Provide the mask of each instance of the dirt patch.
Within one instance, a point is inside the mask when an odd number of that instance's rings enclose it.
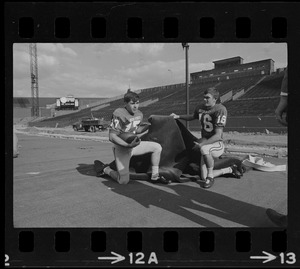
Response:
[[[249,133],[229,132],[225,132],[223,136],[224,140],[225,147],[227,152],[235,153],[237,154],[241,153],[258,154],[268,156],[272,156],[282,158],[288,157],[287,146],[287,134],[263,133]],[[16,133],[20,132],[25,133],[31,135],[38,135],[53,136],[58,138],[62,138],[77,139],[81,137],[83,139],[102,139],[106,141],[108,140],[108,131],[87,132],[81,131],[74,131],[72,127],[59,128],[27,127],[15,125]],[[200,132],[191,132],[197,137],[201,137]]]
[[[287,147],[287,134],[279,134],[271,133],[267,134],[261,133],[249,133],[229,132],[225,132],[223,136],[224,142],[228,144],[229,145],[247,145],[252,146],[273,147],[271,146],[278,147]],[[200,132],[192,132],[195,136],[200,137]]]

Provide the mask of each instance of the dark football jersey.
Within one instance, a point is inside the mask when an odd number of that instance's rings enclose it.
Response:
[[[194,118],[199,120],[201,125],[201,131],[202,137],[207,138],[207,139],[214,135],[216,130],[216,128],[221,128],[225,127],[227,119],[227,110],[225,106],[221,104],[217,104],[213,107],[209,109],[208,109],[202,104],[203,105],[198,105],[195,109],[194,114]]]
[[[143,120],[143,116],[142,112],[138,110],[132,115],[124,108],[117,108],[113,113],[111,121],[110,128],[118,132],[119,133],[126,132],[130,132],[135,133],[139,125],[142,121]]]

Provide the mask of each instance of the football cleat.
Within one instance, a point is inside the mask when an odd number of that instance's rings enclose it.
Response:
[[[214,182],[214,178],[210,177],[207,177],[202,187],[205,188],[209,188],[213,186]]]
[[[164,177],[160,175],[157,175],[157,178],[156,176],[154,180],[153,176],[151,177],[150,182],[154,184],[158,184],[158,183],[162,184],[166,184],[166,185],[171,183],[171,180],[169,180]]]
[[[96,177],[101,177],[105,175],[104,171],[103,171],[107,166],[108,168],[109,164],[105,164],[98,160],[95,160],[94,162],[94,166],[96,173]]]
[[[243,170],[241,166],[239,167],[235,164],[229,167],[232,169],[232,173],[234,177],[239,179],[239,177],[240,179],[242,175],[243,177]]]

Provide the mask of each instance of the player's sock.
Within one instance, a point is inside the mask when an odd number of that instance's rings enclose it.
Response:
[[[227,167],[229,168],[224,168],[220,170],[223,172],[223,174],[232,173],[232,171],[231,167]]]
[[[152,166],[152,174],[151,179],[153,180],[157,180],[159,177],[159,166]]]
[[[109,167],[105,167],[103,170],[104,173],[108,175],[110,174],[110,172],[114,171],[108,166]]]
[[[206,169],[208,170],[208,174],[207,177],[213,178],[214,177],[213,174],[213,167],[211,168]]]

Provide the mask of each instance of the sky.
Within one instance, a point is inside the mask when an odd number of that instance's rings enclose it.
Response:
[[[181,83],[185,83],[185,52],[182,47],[181,43],[37,43],[38,79],[39,97],[60,97],[71,95],[75,97],[96,98],[108,98],[124,94],[130,86],[132,91],[159,86]],[[191,73],[214,68],[213,61],[239,56],[243,58],[243,63],[247,63],[271,58],[275,63],[275,68],[287,67],[287,43],[189,43],[189,72]],[[14,43],[13,48],[13,97],[31,97],[31,89],[29,43]]]

